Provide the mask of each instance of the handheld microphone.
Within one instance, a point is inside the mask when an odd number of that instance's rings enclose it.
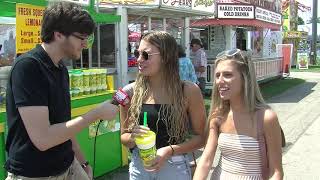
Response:
[[[111,102],[111,104],[118,106],[119,104],[123,106],[123,107],[127,105],[130,101],[133,94],[134,83],[130,83],[132,84],[129,84],[122,88],[119,88],[117,92],[115,93]]]

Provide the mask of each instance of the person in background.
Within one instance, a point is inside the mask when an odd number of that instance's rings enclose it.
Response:
[[[196,76],[194,68],[192,63],[190,59],[191,58],[187,58],[186,55],[184,48],[180,45],[178,45],[179,67],[179,71],[180,79],[185,81],[189,81],[198,84],[197,76]]]
[[[12,29],[9,33],[9,37],[8,39],[4,41],[4,52],[5,56],[7,56],[9,60],[13,60],[10,58],[13,58],[15,56],[16,52],[16,38],[15,40],[14,36]]]
[[[6,149],[8,157],[4,167],[8,172],[7,180],[27,180],[31,179],[36,180],[52,179],[67,180],[83,180],[92,179],[92,169],[82,153],[75,137],[77,133],[94,122],[99,119],[112,119],[117,115],[118,107],[107,102],[103,103],[94,109],[82,115],[71,120],[71,106],[69,90],[69,78],[67,69],[61,59],[79,59],[82,51],[86,47],[88,36],[93,33],[95,26],[94,22],[88,12],[76,4],[65,2],[56,2],[47,7],[44,12],[41,30],[41,39],[43,43],[38,45],[33,49],[26,53],[20,56],[13,66],[9,76],[6,97],[6,105],[8,132],[6,143]]]
[[[251,180],[264,180],[268,179],[279,180],[283,180],[281,139],[280,126],[276,114],[264,101],[257,83],[253,63],[244,52],[238,49],[234,49],[218,54],[215,64],[214,83],[214,87],[212,97],[211,109],[208,120],[207,132],[208,136],[204,151],[199,162],[194,175],[194,180],[206,180],[214,159],[217,147],[219,147],[221,154],[219,162],[217,166],[212,174],[211,179],[216,180],[225,180],[229,179],[236,180],[244,179]]]
[[[2,63],[3,60],[5,60],[2,53],[1,52],[3,46],[4,45],[0,44],[0,66],[3,66]]]
[[[0,67],[7,66],[8,66],[12,65],[14,57],[14,55],[5,56],[4,52],[3,54],[0,54]],[[0,44],[0,53],[1,51],[1,50],[3,46],[4,45]]]
[[[207,61],[207,57],[205,52],[202,48],[202,45],[200,40],[198,39],[192,39],[190,44],[192,52],[191,51],[191,55],[193,58],[192,60],[197,77],[199,82],[199,86],[203,95],[205,95],[206,74]]]
[[[121,130],[121,143],[132,150],[132,158],[129,167],[130,180],[150,180],[154,179],[161,180],[191,180],[191,170],[189,164],[189,160],[186,154],[195,150],[203,146],[204,141],[205,111],[204,102],[199,87],[195,84],[188,81],[181,81],[179,74],[178,49],[176,41],[169,33],[156,31],[143,35],[137,54],[139,72],[134,85],[134,91],[130,106],[120,108]],[[149,129],[156,133],[156,142],[157,156],[151,167],[145,169],[139,156],[138,149],[135,143],[135,137],[140,136]],[[144,112],[147,112],[147,123],[148,127],[141,126],[143,123]],[[186,139],[189,134],[189,129],[191,125],[194,134],[187,142]]]

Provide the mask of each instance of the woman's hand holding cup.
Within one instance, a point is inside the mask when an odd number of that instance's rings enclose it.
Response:
[[[147,127],[139,125],[137,125],[133,127],[131,133],[131,137],[130,135],[131,140],[130,141],[134,142],[136,137],[138,137],[142,136],[142,135],[147,133],[150,129]]]

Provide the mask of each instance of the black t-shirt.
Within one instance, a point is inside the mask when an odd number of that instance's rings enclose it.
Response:
[[[47,106],[49,111],[49,120],[51,125],[58,123],[65,122],[71,119],[71,110],[69,88],[69,78],[67,69],[63,64],[59,64],[59,67],[55,66],[51,59],[41,46],[37,45],[34,49],[17,58],[17,60],[13,67],[8,80],[6,108],[7,112],[8,134],[6,144],[6,150],[8,153],[8,158],[5,164],[5,168],[11,173],[27,177],[44,177],[57,175],[66,171],[70,166],[74,158],[74,153],[72,149],[72,142],[69,140],[61,144],[44,151],[37,149],[31,141],[28,135],[20,115],[18,111],[18,107],[31,106]]]

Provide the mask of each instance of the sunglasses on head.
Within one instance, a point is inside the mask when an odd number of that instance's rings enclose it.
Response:
[[[233,50],[228,50],[220,52],[216,57],[216,59],[219,59],[226,56],[227,57],[232,57],[239,53],[241,50],[239,49],[231,49]]]
[[[145,51],[136,51],[135,50],[134,55],[137,59],[140,57],[141,54],[144,60],[148,60],[149,58],[149,56],[160,54],[160,52],[154,53],[149,53]]]
[[[231,49],[233,50],[228,50],[220,52],[216,57],[216,59],[220,59],[224,57],[232,58],[238,56],[236,55],[240,56],[240,57],[244,63],[248,64],[247,60],[248,62],[248,60],[244,58],[243,54],[242,54],[240,49]]]

